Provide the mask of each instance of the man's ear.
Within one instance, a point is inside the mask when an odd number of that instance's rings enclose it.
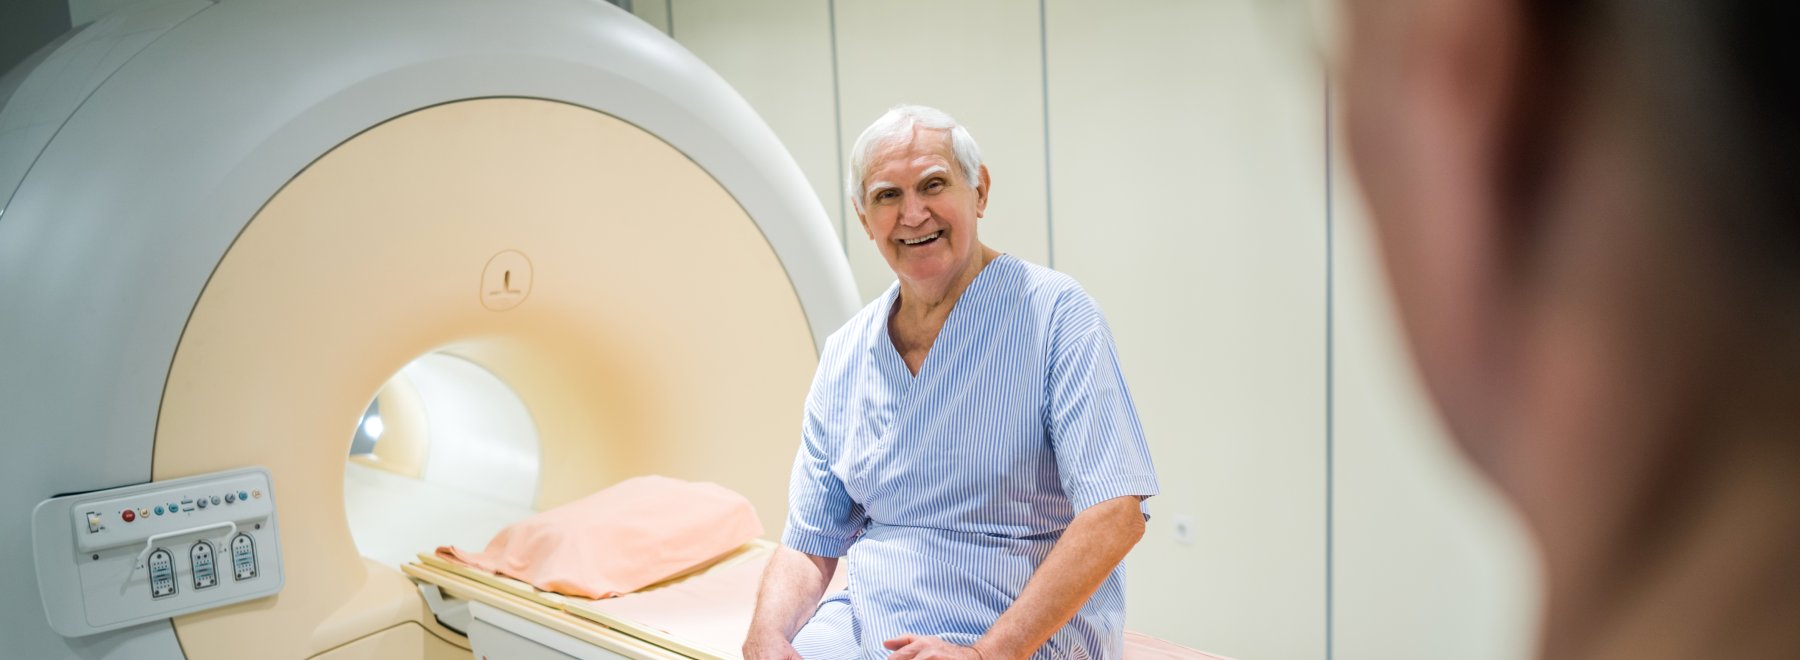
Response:
[[[979,172],[980,182],[976,189],[977,195],[976,206],[977,218],[983,217],[991,186],[991,180],[988,169],[985,164],[980,166]]]
[[[875,240],[872,231],[869,227],[868,219],[865,211],[858,209],[856,212],[860,223],[865,232],[866,237],[871,240]]]

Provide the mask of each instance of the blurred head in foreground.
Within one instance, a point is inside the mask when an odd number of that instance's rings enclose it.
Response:
[[[1422,380],[1460,445],[1524,514],[1543,556],[1548,582],[1542,653],[1546,658],[1789,657],[1800,651],[1800,475],[1800,51],[1788,44],[1800,10],[1790,3],[1725,0],[1347,0],[1349,41],[1340,82],[1352,158],[1371,210],[1388,276]]]

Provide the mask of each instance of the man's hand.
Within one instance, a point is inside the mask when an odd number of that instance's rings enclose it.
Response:
[[[903,635],[897,638],[885,641],[884,647],[893,652],[888,660],[982,660],[982,656],[974,648],[955,645],[933,636],[915,635]]]
[[[742,649],[744,660],[803,660],[801,656],[797,653],[789,641],[776,635],[753,635],[746,639]]]

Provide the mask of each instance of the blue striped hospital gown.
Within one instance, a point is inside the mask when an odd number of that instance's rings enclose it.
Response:
[[[1113,497],[1155,495],[1159,489],[1139,421],[1123,380],[1109,329],[1091,298],[1070,277],[1004,254],[981,270],[953,308],[915,378],[890,341],[886,325],[899,289],[897,283],[829,338],[805,406],[803,433],[790,484],[790,514],[782,541],[795,550],[823,557],[847,556],[848,589],[827,599],[793,640],[796,650],[805,658],[885,657],[882,642],[906,633],[933,635],[955,644],[972,644],[1011,605],[1078,511]],[[1080,612],[1039,650],[1035,658],[1120,658],[1124,613],[1124,567],[1119,565]]]

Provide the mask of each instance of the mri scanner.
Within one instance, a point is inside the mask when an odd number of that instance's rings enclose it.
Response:
[[[541,511],[640,473],[716,482],[742,493],[779,525],[799,408],[822,342],[858,305],[848,266],[819,202],[775,136],[721,78],[658,31],[598,0],[141,0],[65,36],[0,80],[0,416],[5,434],[0,515],[3,658],[470,658],[467,639],[437,621],[418,585],[390,560],[364,558],[350,520],[373,510],[390,521],[425,518],[451,525],[472,510],[431,489],[453,473],[478,492],[485,458],[433,469],[431,433],[402,427],[430,388],[400,373],[419,366],[484,373],[491,385],[463,389],[467,405],[528,411],[527,438],[510,445],[532,474],[514,507]],[[152,603],[151,584],[172,575],[189,596],[197,543],[208,538],[218,581],[246,590],[230,599],[109,616],[105,599]],[[388,422],[376,449],[347,464],[353,438],[367,429],[373,401]],[[252,578],[235,579],[239,533],[257,544]],[[407,494],[347,482],[347,476],[425,485]],[[131,542],[89,543],[89,535],[121,534]],[[625,655],[674,657],[648,646]]]

